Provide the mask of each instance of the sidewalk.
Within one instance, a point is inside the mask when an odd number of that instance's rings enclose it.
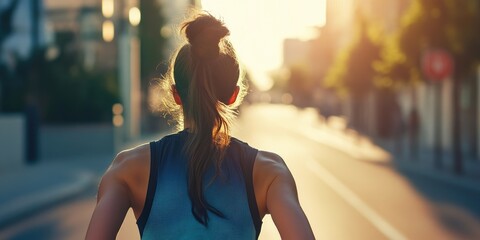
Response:
[[[98,182],[99,173],[105,169],[112,157],[111,155],[104,155],[102,156],[96,156],[82,157],[74,159],[50,160],[44,160],[38,164],[26,166],[0,174],[0,229],[1,229],[12,223],[17,221],[30,214],[41,210],[95,187]]]
[[[394,167],[402,171],[406,171],[417,175],[421,175],[447,184],[451,184],[478,192],[480,195],[480,160],[464,155],[462,160],[463,166],[463,173],[460,175],[455,174],[453,170],[453,155],[448,152],[443,153],[441,157],[442,167],[440,168],[435,167],[435,157],[431,149],[419,148],[417,154],[411,154],[406,139],[404,139],[403,146],[398,148],[393,140],[376,140],[375,142],[384,149],[392,154],[392,163]]]

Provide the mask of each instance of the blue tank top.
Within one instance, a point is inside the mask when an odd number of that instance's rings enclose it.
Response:
[[[208,169],[204,177],[205,188],[204,193],[206,200],[226,217],[222,218],[210,212],[208,213],[209,219],[207,227],[196,221],[191,210],[192,205],[188,195],[188,173],[187,166],[188,160],[183,150],[189,133],[185,130],[178,133],[167,136],[158,141],[150,142],[151,162],[149,180],[144,208],[137,222],[142,239],[258,239],[262,222],[260,218],[253,188],[253,166],[258,150],[235,138],[231,138],[230,144],[227,148],[221,167],[222,175],[215,178],[212,183],[208,184],[214,175],[214,167]]]

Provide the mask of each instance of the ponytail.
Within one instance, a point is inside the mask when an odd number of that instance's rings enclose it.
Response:
[[[182,101],[183,120],[179,118],[179,122],[188,121],[190,127],[187,142],[184,149],[188,158],[188,192],[192,205],[192,213],[197,221],[208,227],[208,213],[210,212],[220,217],[225,218],[221,211],[208,203],[204,195],[204,188],[209,186],[204,181],[205,172],[210,168],[214,167],[215,171],[214,179],[210,179],[210,183],[221,174],[221,165],[226,149],[230,142],[230,131],[231,121],[235,115],[235,108],[239,105],[245,94],[245,89],[242,81],[238,81],[240,77],[240,68],[233,48],[229,41],[224,38],[230,33],[222,22],[207,13],[198,14],[193,20],[183,23],[182,28],[189,42],[181,47],[173,61],[167,79],[174,81],[176,89]],[[229,104],[229,100],[238,84],[241,89],[234,104]],[[165,88],[170,84],[163,84]]]

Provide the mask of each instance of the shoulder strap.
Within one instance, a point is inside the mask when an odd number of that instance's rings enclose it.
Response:
[[[159,141],[155,142],[150,142],[150,167],[149,180],[147,190],[146,197],[143,209],[141,214],[137,221],[138,228],[141,236],[143,235],[143,231],[147,222],[149,216],[155,194],[157,182],[158,168],[158,163],[160,156]]]
[[[256,239],[258,239],[260,233],[262,222],[259,215],[258,208],[255,195],[253,181],[253,168],[258,151],[257,149],[251,147],[244,143],[242,158],[240,161],[242,168],[243,176],[244,176],[247,195],[249,206],[250,211],[255,228],[256,232]]]

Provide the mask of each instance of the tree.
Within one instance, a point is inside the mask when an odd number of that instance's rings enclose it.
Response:
[[[169,38],[168,33],[169,28],[166,25],[166,20],[162,13],[163,9],[161,4],[159,3],[163,1],[151,0],[142,0],[140,3],[140,9],[142,13],[142,20],[139,26],[139,35],[141,47],[140,53],[141,63],[141,92],[146,97],[142,97],[142,109],[149,109],[148,102],[149,89],[153,78],[158,78],[166,72],[168,59],[167,52]],[[152,123],[148,126],[153,127],[158,126],[155,118],[146,111],[141,114],[146,117],[147,123]]]
[[[376,74],[373,64],[379,58],[381,39],[381,29],[376,25],[367,21],[361,14],[357,13],[357,24],[355,28],[355,34],[351,44],[346,48],[341,50],[335,59],[333,64],[327,72],[325,80],[326,87],[334,88],[343,96],[348,95],[351,97],[352,109],[352,125],[359,130],[365,130],[365,122],[363,121],[362,110],[367,95],[373,87],[373,80]]]
[[[294,104],[300,107],[308,107],[311,103],[314,88],[313,83],[311,76],[309,76],[308,71],[306,66],[299,64],[290,67],[289,69],[290,75],[288,79],[287,86],[287,90],[292,94],[293,98],[293,104]]]
[[[166,34],[168,26],[166,26],[166,20],[163,15],[162,11],[162,7],[157,0],[143,0],[139,2],[142,14],[142,20],[139,26],[139,33],[141,44],[141,78],[148,83],[151,78],[163,70],[166,67],[159,64],[163,63],[164,65],[168,57],[166,50],[168,43],[169,36]],[[142,85],[146,85],[143,82]]]
[[[98,70],[88,71],[79,62],[81,50],[73,47],[75,40],[74,32],[56,32],[56,41],[59,51],[58,57],[52,60],[48,60],[42,57],[39,62],[39,78],[42,84],[38,84],[38,90],[43,119],[49,123],[64,123],[111,122],[111,109],[112,105],[119,101],[119,88],[114,71],[102,71]],[[45,52],[39,51],[38,56],[45,56]]]
[[[400,48],[405,55],[407,65],[415,72],[420,72],[421,63],[420,62],[423,52],[430,49],[442,49],[448,51],[453,57],[455,64],[455,69],[453,77],[453,137],[454,169],[455,173],[460,174],[463,170],[461,151],[460,124],[460,109],[459,105],[460,91],[460,87],[462,80],[473,74],[480,59],[480,33],[478,30],[478,24],[480,21],[480,3],[475,0],[456,1],[452,0],[412,0],[411,5],[403,17],[398,41]]]

